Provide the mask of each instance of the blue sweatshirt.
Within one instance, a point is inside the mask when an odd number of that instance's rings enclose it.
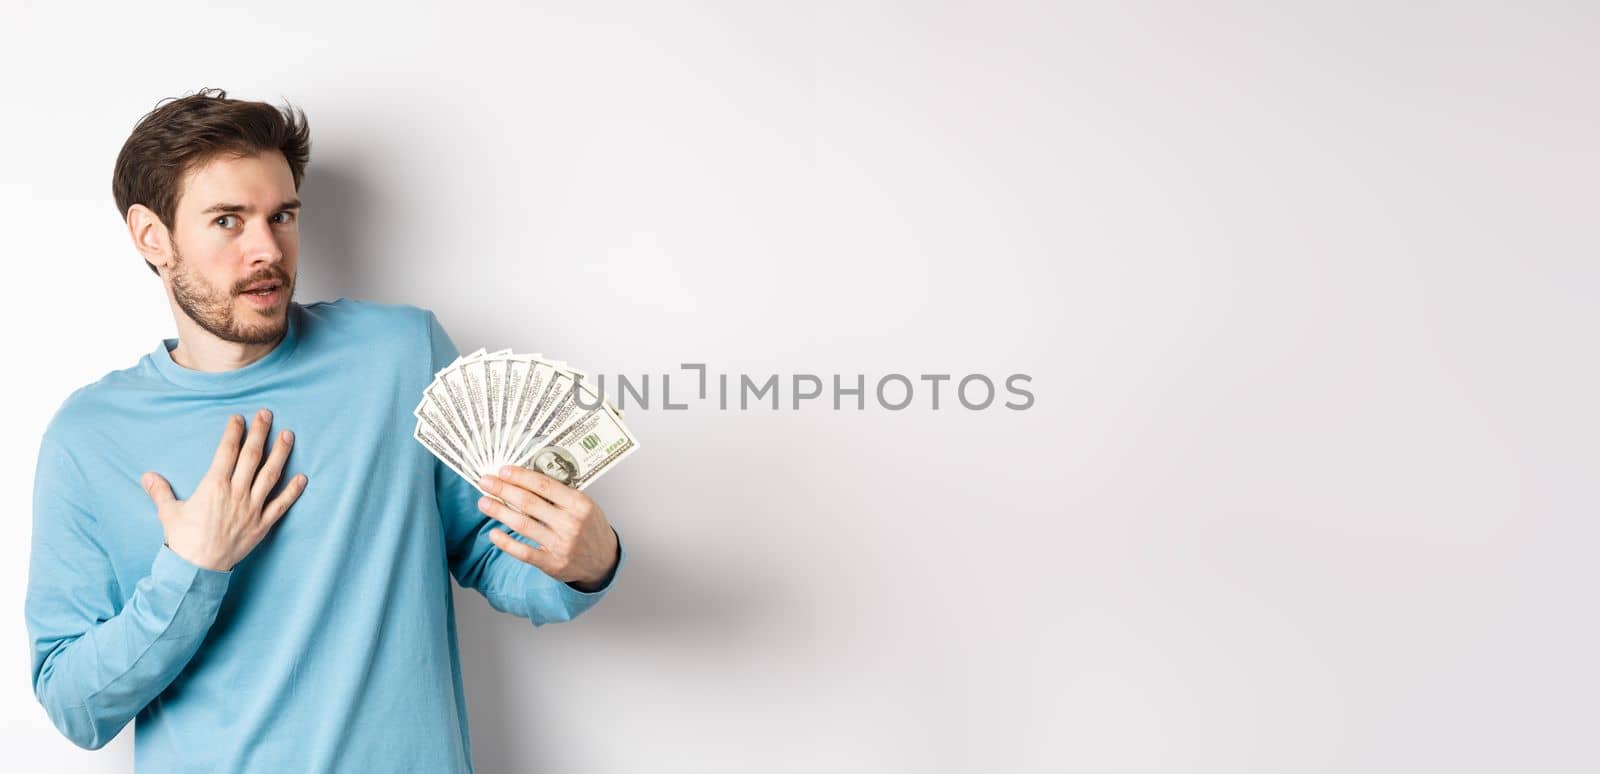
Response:
[[[489,530],[506,528],[477,510],[478,492],[413,440],[414,408],[435,372],[459,354],[433,313],[423,308],[343,299],[289,307],[286,334],[269,354],[240,369],[211,373],[187,369],[171,360],[172,338],[131,366],[71,393],[52,419],[39,446],[26,612],[35,693],[57,728],[82,748],[100,748],[135,718],[136,769],[151,772],[471,772],[471,754],[450,579],[481,592],[493,608],[542,624],[570,620],[596,603],[611,586],[586,594],[501,551],[488,540]],[[251,417],[263,406],[273,412],[272,430],[292,429],[296,440],[273,498],[296,472],[307,474],[307,489],[253,551],[228,572],[200,568],[167,548],[154,505],[139,482],[143,471],[162,473],[180,499],[188,497],[208,468],[230,413]]]

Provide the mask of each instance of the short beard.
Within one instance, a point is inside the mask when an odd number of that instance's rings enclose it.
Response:
[[[176,302],[186,315],[202,328],[223,341],[253,345],[275,343],[285,334],[287,325],[287,313],[280,314],[256,324],[243,323],[234,316],[235,298],[241,291],[214,292],[203,278],[191,272],[183,261],[175,243],[170,271],[173,291]],[[274,268],[249,278],[241,284],[241,288],[265,280],[277,280],[283,284],[285,295],[281,307],[286,311],[294,292],[294,278],[286,276],[278,269]]]

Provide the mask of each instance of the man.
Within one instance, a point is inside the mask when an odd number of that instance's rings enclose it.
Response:
[[[152,772],[470,772],[470,746],[449,577],[481,592],[493,607],[540,624],[573,619],[602,598],[627,556],[602,510],[587,496],[531,469],[504,469],[481,485],[513,507],[482,497],[411,438],[412,409],[434,372],[459,354],[432,312],[418,307],[340,300],[302,305],[293,300],[298,258],[299,187],[310,152],[304,114],[206,90],[159,106],[137,124],[116,162],[112,189],[134,245],[163,283],[179,332],[136,363],[72,393],[53,416],[38,450],[27,612],[35,693],[56,726],[80,747],[100,748],[136,717],[136,768]]]

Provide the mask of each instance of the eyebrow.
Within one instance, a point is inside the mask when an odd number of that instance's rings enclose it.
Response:
[[[201,214],[251,212],[252,208],[245,205],[226,203],[217,203],[203,210]],[[301,209],[301,202],[297,199],[290,199],[279,204],[275,211]]]

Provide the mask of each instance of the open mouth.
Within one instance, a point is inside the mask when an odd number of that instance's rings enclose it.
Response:
[[[275,282],[267,284],[245,291],[242,295],[255,301],[260,302],[268,302],[275,301],[282,288],[281,284]]]

